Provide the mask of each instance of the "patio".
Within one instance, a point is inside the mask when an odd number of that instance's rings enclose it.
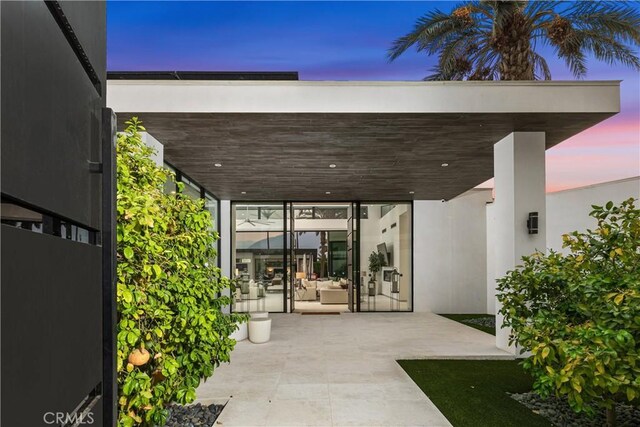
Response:
[[[232,363],[221,366],[210,380],[198,387],[198,403],[228,403],[217,421],[217,425],[232,426],[283,426],[287,425],[344,426],[450,426],[449,422],[413,382],[397,363],[397,359],[448,358],[508,359],[514,356],[496,348],[493,336],[431,313],[378,313],[374,314],[343,314],[338,316],[283,314],[272,314],[273,324],[271,342],[264,344],[253,344],[246,340],[238,343],[232,355]]]

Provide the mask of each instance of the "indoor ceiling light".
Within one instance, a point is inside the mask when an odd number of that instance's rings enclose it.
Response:
[[[450,165],[447,163],[442,163],[441,166],[443,167],[447,167]]]
[[[331,168],[335,168],[336,166],[336,164],[329,164],[330,169]]]
[[[222,167],[222,164],[220,163],[215,163],[214,166],[217,167]]]

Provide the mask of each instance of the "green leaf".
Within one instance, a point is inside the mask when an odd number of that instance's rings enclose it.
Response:
[[[123,298],[125,302],[130,303],[133,301],[133,296],[132,292],[128,289],[124,289],[122,292],[122,298]]]
[[[626,389],[626,393],[628,401],[631,401],[635,399],[636,395],[636,393],[634,389],[630,387],[627,387]]]
[[[157,278],[161,277],[162,273],[162,270],[159,265],[155,264],[154,263],[153,268],[154,272]]]
[[[126,259],[130,259],[133,258],[134,254],[134,252],[130,247],[126,247],[123,252]]]

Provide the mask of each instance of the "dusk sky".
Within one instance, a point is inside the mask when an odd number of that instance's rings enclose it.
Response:
[[[107,7],[108,71],[142,70],[147,71],[177,70],[220,71],[298,71],[301,80],[420,80],[430,73],[436,58],[410,51],[392,63],[387,62],[386,52],[393,40],[411,30],[417,18],[434,7],[449,12],[458,2],[131,2],[109,2]],[[547,190],[552,191],[636,176],[640,175],[640,77],[637,71],[590,61],[588,80],[622,80],[622,113],[578,135],[547,151]],[[542,50],[550,64],[554,80],[574,79],[567,68],[548,50]]]

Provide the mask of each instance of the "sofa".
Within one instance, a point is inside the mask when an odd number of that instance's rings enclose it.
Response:
[[[348,304],[348,293],[347,289],[343,289],[341,288],[337,289],[333,288],[320,289],[320,304]]]
[[[329,281],[319,282],[320,304],[348,304],[348,291],[346,288],[348,283],[346,279],[341,279],[338,281]]]
[[[310,281],[306,279],[302,279],[302,284],[303,288],[295,290],[295,301],[317,301],[316,289],[317,291],[317,281]]]

